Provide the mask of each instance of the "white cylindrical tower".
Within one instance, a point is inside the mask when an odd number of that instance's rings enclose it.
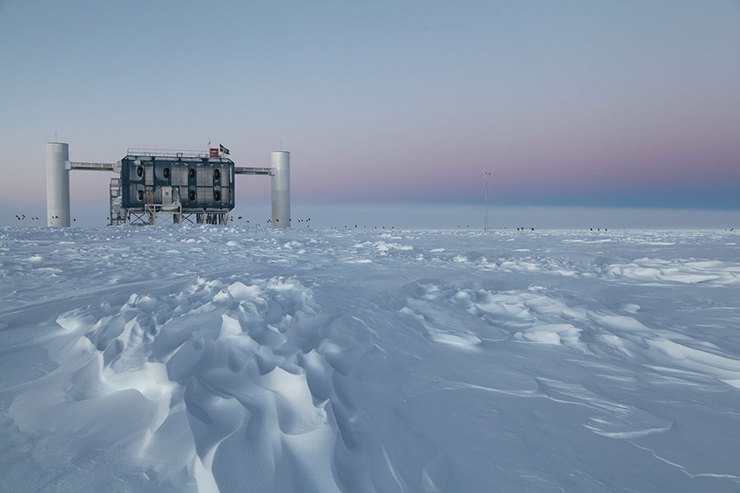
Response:
[[[70,202],[69,171],[66,166],[69,159],[69,147],[68,143],[48,142],[46,146],[47,203],[47,226],[52,227],[70,227]]]
[[[272,225],[278,227],[290,227],[290,153],[286,151],[273,151],[271,157],[272,179]]]

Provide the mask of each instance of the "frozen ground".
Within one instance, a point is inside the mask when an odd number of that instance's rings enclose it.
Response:
[[[211,227],[155,228],[80,228],[60,230],[0,228],[0,489],[7,491],[432,491],[740,491],[740,234],[728,231],[498,231],[488,234],[460,231],[289,231]]]

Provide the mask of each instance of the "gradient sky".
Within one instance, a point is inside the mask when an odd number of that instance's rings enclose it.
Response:
[[[133,1],[124,2],[0,0],[0,144],[3,150],[0,207],[45,203],[44,143],[55,139],[69,143],[72,161],[116,161],[131,147],[205,149],[210,141],[228,146],[237,165],[267,165],[271,150],[291,150],[293,203],[428,201],[443,203],[472,203],[481,201],[481,170],[492,170],[491,196],[493,204],[680,207],[740,209],[740,2],[734,0],[496,1],[251,2]],[[73,208],[91,205],[106,209],[109,174],[75,171],[72,175]],[[239,177],[237,203],[264,202],[270,195],[266,178]]]

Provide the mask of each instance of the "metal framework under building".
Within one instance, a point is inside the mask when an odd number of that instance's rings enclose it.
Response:
[[[272,194],[272,226],[279,227],[290,227],[290,153],[286,151],[273,151],[270,167],[239,167],[230,159],[221,156],[216,148],[208,152],[129,149],[125,157],[114,163],[69,162],[69,144],[53,142],[46,144],[47,186],[47,225],[55,227],[70,226],[69,170],[111,171],[119,176],[111,178],[109,189],[109,225],[154,225],[161,214],[172,215],[172,223],[219,224],[230,224],[235,195],[235,174],[271,176]]]

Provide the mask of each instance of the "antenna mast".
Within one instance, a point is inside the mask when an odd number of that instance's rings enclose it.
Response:
[[[483,171],[484,189],[484,226],[483,228],[484,232],[487,232],[489,228],[489,222],[488,201],[487,195],[488,183],[488,179],[491,175],[491,171]]]

